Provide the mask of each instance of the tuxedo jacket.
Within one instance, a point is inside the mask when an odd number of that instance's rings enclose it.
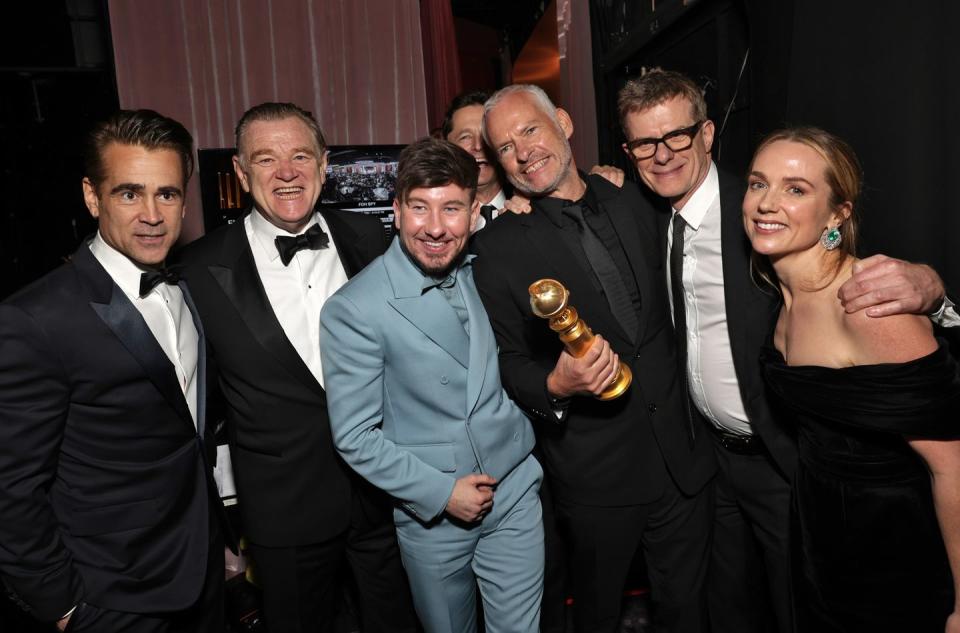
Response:
[[[83,243],[68,263],[0,304],[0,573],[41,620],[57,620],[81,600],[105,609],[142,613],[176,611],[190,607],[200,595],[207,565],[213,507],[220,507],[209,460],[216,448],[205,424],[205,372],[204,333],[185,285],[180,286],[199,333],[196,428],[173,366],[139,312]]]
[[[244,535],[263,546],[294,546],[320,542],[343,532],[349,525],[353,476],[334,451],[327,413],[327,395],[287,337],[272,308],[256,268],[242,218],[190,244],[177,255],[203,321],[225,403],[228,437]],[[351,212],[326,210],[322,211],[348,278],[385,250],[385,236],[379,219]],[[386,506],[383,520],[391,520]]]
[[[388,251],[327,301],[320,318],[325,381],[334,397],[330,403],[331,423],[337,448],[353,468],[378,487],[387,491],[412,515],[427,523],[443,513],[457,479],[481,471],[501,481],[530,454],[535,440],[529,420],[501,388],[494,336],[467,264],[458,272],[457,281],[468,315],[469,335],[453,308],[438,288],[422,292],[423,277],[395,239]]]
[[[685,494],[696,494],[714,474],[716,466],[710,438],[689,420],[680,382],[674,334],[664,280],[663,254],[655,212],[631,182],[619,189],[599,176],[586,176],[598,203],[607,213],[623,247],[640,294],[639,328],[631,342],[588,275],[588,266],[568,248],[557,227],[545,215],[535,199],[532,213],[524,215],[507,214],[479,233],[475,243],[474,275],[498,342],[503,383],[509,393],[538,423],[538,439],[557,498],[586,505],[613,506],[651,502],[659,497],[669,477]],[[633,372],[633,383],[622,397],[604,403],[586,395],[572,398],[564,418],[557,419],[546,390],[546,377],[555,365],[563,347],[557,335],[530,309],[528,285],[541,278],[555,278],[569,289],[570,302],[594,332],[602,335]]]
[[[750,424],[766,445],[778,469],[788,479],[792,477],[797,459],[795,434],[781,422],[782,418],[775,415],[767,398],[767,389],[761,373],[760,351],[767,339],[778,313],[780,298],[777,290],[752,276],[750,264],[752,248],[743,226],[742,209],[744,186],[740,179],[720,170],[719,177],[721,209],[721,245],[725,303],[728,331],[741,398]],[[666,205],[659,216],[663,248],[666,253],[666,232],[669,228],[671,210]],[[703,426],[709,424],[694,406],[693,412]]]

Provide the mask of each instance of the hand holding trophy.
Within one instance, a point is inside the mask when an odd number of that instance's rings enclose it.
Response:
[[[557,333],[571,355],[575,357],[582,357],[594,342],[594,336],[590,328],[579,316],[575,308],[568,305],[569,291],[559,282],[552,279],[540,279],[529,286],[530,301],[531,309],[536,316],[549,320],[549,327]],[[632,380],[632,371],[621,360],[619,369],[613,381],[597,398],[603,401],[615,399],[627,391]]]

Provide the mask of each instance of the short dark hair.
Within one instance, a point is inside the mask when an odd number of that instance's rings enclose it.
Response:
[[[469,106],[476,105],[482,106],[491,95],[485,91],[471,91],[462,93],[454,98],[450,104],[445,114],[441,129],[443,138],[446,139],[453,129],[453,117],[456,111]]]
[[[639,77],[629,80],[618,93],[618,111],[621,127],[625,129],[626,118],[629,114],[643,111],[676,97],[683,97],[689,102],[694,123],[708,118],[707,108],[702,89],[689,77],[679,72],[654,68],[647,71]]]
[[[87,136],[85,149],[84,174],[96,189],[106,178],[106,169],[103,158],[104,150],[112,143],[140,146],[150,150],[168,149],[176,152],[180,155],[184,188],[192,175],[194,162],[193,155],[193,138],[184,126],[176,120],[164,116],[152,110],[140,109],[138,110],[120,110],[108,118],[96,124]]]
[[[471,190],[471,202],[474,198],[478,182],[479,168],[475,158],[465,150],[449,141],[427,137],[408,145],[400,154],[396,184],[396,198],[400,203],[404,202],[408,193],[415,188],[431,188],[454,184],[462,188]]]
[[[249,125],[256,121],[275,121],[290,118],[296,118],[302,121],[310,130],[314,136],[319,154],[323,153],[328,147],[323,133],[312,113],[292,103],[270,102],[265,102],[250,108],[242,115],[235,128],[235,139],[236,147],[239,158],[243,162],[242,140]]]

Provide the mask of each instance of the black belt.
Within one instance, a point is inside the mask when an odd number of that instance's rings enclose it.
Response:
[[[755,434],[751,435],[745,435],[732,433],[711,425],[712,432],[718,443],[726,450],[732,453],[742,455],[755,455],[764,454],[766,450],[761,438]]]

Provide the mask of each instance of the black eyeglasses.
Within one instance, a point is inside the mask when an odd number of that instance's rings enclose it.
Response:
[[[668,149],[675,152],[685,150],[691,147],[694,138],[705,121],[704,119],[690,126],[675,130],[659,138],[643,138],[630,141],[625,144],[625,148],[636,160],[644,160],[655,155],[659,144],[663,143]]]

